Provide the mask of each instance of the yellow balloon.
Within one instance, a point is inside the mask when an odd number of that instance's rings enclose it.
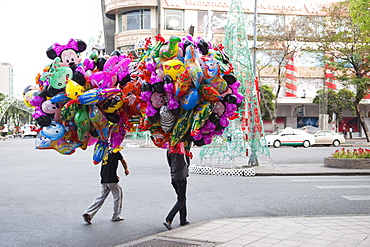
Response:
[[[172,81],[176,81],[178,76],[185,71],[185,66],[181,61],[177,60],[170,60],[163,63],[163,68],[165,76],[166,75],[169,75],[174,80]]]
[[[85,92],[85,88],[84,87],[80,85],[76,82],[72,80],[68,80],[66,86],[66,95],[70,98],[74,100],[76,100],[78,96],[83,94]]]

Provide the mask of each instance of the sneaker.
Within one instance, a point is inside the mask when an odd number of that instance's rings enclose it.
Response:
[[[121,221],[125,219],[122,217],[117,217],[114,219],[111,220],[114,221]]]
[[[167,222],[164,222],[163,224],[168,230],[172,230],[172,228],[171,223]]]
[[[85,222],[89,224],[92,224],[90,215],[88,214],[84,214],[82,215]]]

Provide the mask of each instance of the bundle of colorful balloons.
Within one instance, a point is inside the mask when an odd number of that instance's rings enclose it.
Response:
[[[79,56],[86,48],[86,42],[72,38],[65,46],[56,43],[47,49],[46,54],[52,61],[36,78],[36,84],[26,87],[23,92],[25,104],[35,109],[32,115],[40,127],[35,145],[37,149],[53,149],[62,154],[73,154],[77,148],[85,149],[94,144],[93,163],[98,164],[101,160],[108,149],[119,149],[125,137],[126,131],[132,130],[134,119],[140,119],[137,128],[141,131],[150,131],[152,141],[157,147],[175,149],[185,143],[188,151],[192,144],[199,146],[210,144],[214,135],[222,135],[230,120],[238,117],[236,112],[243,100],[243,95],[237,91],[241,84],[234,75],[232,66],[221,45],[214,47],[200,37],[193,39],[191,35],[181,38],[172,35],[167,41],[158,34],[154,46],[149,38],[132,54],[127,55],[115,50],[110,56],[94,52],[84,60]]]

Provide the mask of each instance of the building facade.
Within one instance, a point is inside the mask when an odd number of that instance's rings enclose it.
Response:
[[[0,61],[0,93],[1,93],[5,95],[11,96],[14,94],[13,85],[13,68],[11,64],[7,63],[1,63]]]
[[[135,51],[138,42],[150,37],[154,38],[159,33],[167,40],[171,35],[182,37],[190,33],[195,37],[200,36],[214,44],[219,44],[223,42],[229,7],[229,0],[102,0],[102,6],[106,53],[110,54],[114,49],[127,53]],[[334,80],[328,83],[327,70],[318,57],[309,52],[301,51],[292,65],[297,79],[286,84],[279,95],[278,103],[279,103],[277,124],[280,128],[289,127],[297,128],[307,125],[319,127],[319,106],[312,102],[318,90],[331,83],[336,89],[340,89],[340,85],[336,85]],[[279,1],[259,0],[257,4],[258,19],[270,25],[277,22],[287,24],[293,20],[302,19],[314,15],[320,15],[320,9],[331,1],[295,1],[283,0]],[[352,127],[355,131],[357,136],[363,136],[357,117],[348,112],[344,112],[344,119],[334,127],[336,131],[342,131],[344,127]],[[242,0],[243,8],[246,18],[246,29],[248,35],[253,36],[254,0]],[[269,84],[274,88],[276,75],[276,66],[273,65],[261,71],[259,78],[260,84]],[[367,123],[370,125],[370,99],[364,100],[363,108]],[[265,55],[261,52],[257,52],[258,61],[263,61]],[[272,126],[266,123],[264,128],[267,132],[272,131]],[[319,128],[332,129],[332,126],[323,125]]]

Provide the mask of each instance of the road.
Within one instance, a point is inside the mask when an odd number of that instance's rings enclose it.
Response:
[[[165,158],[165,150],[154,148],[127,148],[122,151],[128,161],[131,174],[125,178],[121,167],[119,171],[122,178],[121,184],[125,192],[123,210],[124,222],[110,222],[113,202],[111,195],[95,217],[92,225],[85,225],[81,215],[100,191],[99,178],[99,167],[92,164],[92,148],[81,150],[70,156],[63,156],[52,150],[34,150],[34,139],[16,139],[12,143],[0,143],[0,246],[113,246],[165,231],[162,222],[175,201],[175,195],[171,186],[168,168]],[[188,184],[188,204],[189,220],[193,223],[222,218],[278,216],[370,214],[370,176],[290,177],[234,177],[191,174]],[[317,156],[319,151],[328,152],[328,148],[288,148],[270,149],[273,159],[282,159],[285,153],[297,152],[297,156],[293,161],[299,160],[299,152],[303,162]],[[174,227],[179,227],[175,218]]]

